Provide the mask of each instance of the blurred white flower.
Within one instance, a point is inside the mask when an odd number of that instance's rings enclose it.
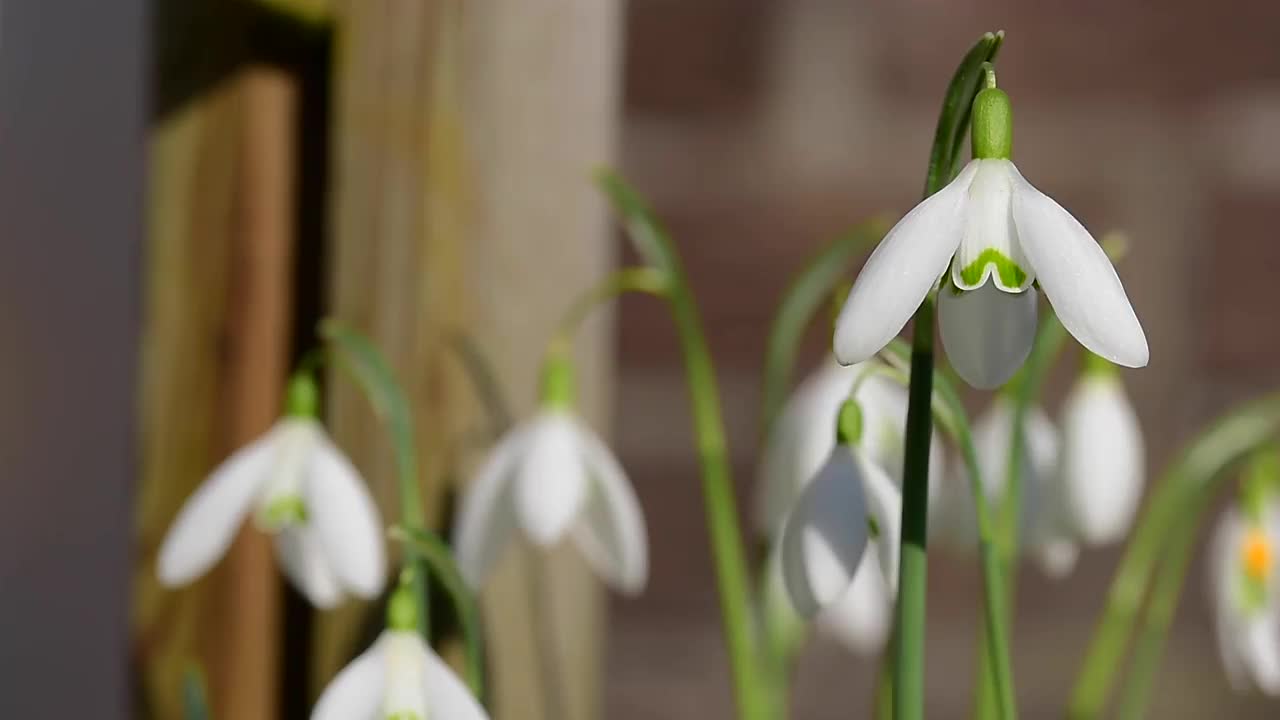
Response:
[[[424,642],[422,637],[414,628],[414,613],[410,610],[397,619],[393,608],[388,626],[370,648],[345,667],[326,687],[311,714],[311,720],[488,720],[488,714],[444,661]],[[413,600],[402,586],[394,595],[388,607],[412,605]]]
[[[943,344],[957,373],[974,387],[993,388],[1003,384],[1024,361],[1035,338],[1037,282],[1066,328],[1086,348],[1115,363],[1131,367],[1146,366],[1149,352],[1145,336],[1110,260],[1087,230],[1068,212],[1025,180],[1008,158],[1012,132],[1006,126],[1004,141],[984,151],[978,143],[980,128],[1009,123],[1008,97],[993,87],[980,93],[974,104],[974,158],[951,183],[916,206],[884,237],[859,274],[837,321],[834,350],[841,363],[853,364],[873,357],[898,333],[943,275],[948,276],[939,295],[939,320]]]
[[[1138,419],[1114,367],[1099,367],[1094,360],[1072,389],[1065,402],[1062,417],[1063,442],[1062,479],[1067,512],[1073,529],[1083,541],[1093,545],[1102,545],[1119,541],[1129,529],[1137,510],[1142,493],[1145,476],[1145,445]]]
[[[641,591],[647,581],[648,565],[647,537],[641,509],[629,480],[609,448],[562,405],[554,403],[504,436],[486,458],[462,499],[454,535],[458,566],[469,584],[480,587],[518,525],[534,543],[549,548],[569,534],[597,574],[616,589],[629,594]]]
[[[857,414],[856,403],[850,401],[845,405],[853,410],[842,412],[840,438],[814,479],[806,485],[785,521],[780,542],[780,559],[783,581],[794,608],[803,617],[813,617],[823,610],[834,607],[848,596],[856,575],[868,572],[881,572],[889,596],[896,592],[900,527],[901,493],[883,469],[865,460],[857,444],[857,422],[846,423],[846,413]],[[879,560],[878,567],[861,561],[870,546]],[[859,624],[861,619],[849,616],[849,624]],[[853,606],[859,606],[856,596],[848,600]],[[868,589],[865,585],[859,589],[859,596]],[[874,613],[874,607],[860,608]]]
[[[277,558],[290,580],[316,607],[329,608],[342,601],[345,592],[369,599],[381,593],[385,580],[383,526],[375,504],[357,470],[331,442],[318,422],[309,416],[290,413],[260,438],[239,450],[217,467],[183,506],[160,547],[157,572],[162,583],[169,586],[183,585],[201,576],[226,552],[242,522],[253,511],[258,528],[274,535]]]
[[[1234,507],[1228,509],[1219,521],[1212,543],[1208,581],[1215,614],[1218,643],[1222,662],[1231,685],[1240,692],[1255,689],[1271,696],[1280,696],[1280,582],[1277,549],[1280,542],[1280,507],[1273,500],[1263,508],[1259,518],[1249,518]]]
[[[868,461],[884,469],[895,483],[901,485],[907,403],[907,389],[876,372],[883,366],[874,361],[843,367],[830,357],[800,384],[788,399],[766,440],[756,485],[756,526],[762,532],[773,538],[801,490],[818,472],[829,457],[836,443],[834,428],[841,407],[857,383],[855,398],[862,411],[862,435],[857,444]],[[930,495],[932,499],[945,472],[945,451],[939,435],[935,430],[930,447]]]
[[[1058,471],[1060,444],[1057,430],[1042,409],[1033,406],[1029,408],[1024,421],[1024,448],[1019,515],[1019,547],[1034,557],[1045,573],[1052,577],[1063,577],[1073,569],[1079,552],[1065,511]],[[1006,473],[1013,423],[1013,407],[1003,395],[997,395],[989,409],[974,422],[972,434],[987,500],[994,513],[1006,491]],[[964,548],[977,547],[977,526],[968,477],[961,463],[957,463],[957,477],[946,485],[947,490],[941,501],[945,508],[946,537],[950,544]]]

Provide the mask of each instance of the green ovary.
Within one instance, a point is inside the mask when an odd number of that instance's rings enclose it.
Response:
[[[418,713],[410,711],[405,711],[403,712],[397,712],[392,714],[388,714],[385,718],[385,720],[424,720]]]
[[[993,265],[1002,285],[1009,289],[1021,288],[1027,279],[1027,273],[1016,263],[998,250],[991,248],[987,248],[972,262],[961,270],[961,279],[966,286],[975,287],[980,283],[987,265]]]

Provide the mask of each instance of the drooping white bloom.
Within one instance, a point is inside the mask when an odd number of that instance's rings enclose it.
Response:
[[[900,486],[904,456],[905,425],[908,402],[906,388],[875,372],[880,365],[873,361],[842,367],[831,357],[801,383],[787,400],[766,441],[757,481],[756,524],[761,531],[771,537],[776,535],[788,511],[805,485],[814,478],[829,457],[836,443],[834,428],[841,407],[857,383],[854,398],[862,410],[862,432],[858,445],[868,461],[880,467]],[[945,451],[939,435],[935,430],[930,446],[930,496],[934,495],[945,472]]]
[[[1249,518],[1234,507],[1227,510],[1217,526],[1212,544],[1208,578],[1221,660],[1231,685],[1238,691],[1257,690],[1269,695],[1280,696],[1280,577],[1277,551],[1280,541],[1280,507],[1271,501],[1258,518]]]
[[[225,553],[246,517],[253,513],[257,527],[274,535],[276,554],[287,577],[316,607],[329,608],[339,603],[346,592],[365,598],[375,598],[383,588],[386,572],[381,519],[375,504],[356,468],[330,441],[320,424],[311,417],[292,415],[281,420],[263,436],[239,450],[218,466],[183,506],[160,547],[157,572],[163,585],[178,586],[200,577]]]
[[[406,629],[389,629],[384,631],[369,649],[353,661],[334,678],[322,694],[311,715],[311,720],[487,720],[488,715],[446,663],[424,641],[419,633]]]
[[[1121,540],[1133,521],[1142,493],[1145,474],[1145,447],[1138,419],[1117,373],[1113,369],[1094,372],[1086,371],[1073,387],[1064,404],[1062,419],[1063,440],[1062,477],[1064,499],[1073,530],[1083,541],[1097,546]]]
[[[1055,578],[1065,576],[1073,569],[1078,555],[1078,549],[1065,512],[1058,472],[1060,442],[1056,428],[1041,408],[1030,407],[1024,421],[1024,458],[1020,473],[1019,546],[1033,556],[1046,574]],[[1006,471],[1012,434],[1013,407],[1003,396],[997,396],[989,409],[974,422],[972,435],[985,493],[990,507],[994,512],[1005,495],[1007,479]],[[960,463],[957,478],[947,484],[947,492],[941,501],[946,507],[947,539],[961,548],[977,546],[977,526],[968,477]]]
[[[521,527],[533,542],[544,547],[553,546],[569,534],[598,576],[618,590],[629,594],[641,591],[647,581],[648,565],[647,537],[642,513],[630,481],[609,448],[563,406],[548,406],[533,418],[509,432],[488,455],[462,499],[454,537],[458,566],[469,584],[479,588],[498,559],[516,527]]]
[[[1113,266],[1094,238],[1071,214],[1024,179],[1010,160],[1011,130],[1007,96],[993,87],[980,93],[973,106],[975,158],[948,185],[916,206],[884,237],[859,274],[838,319],[834,343],[840,362],[850,365],[871,358],[895,336],[945,274],[938,310],[943,342],[955,370],[974,387],[990,388],[1002,385],[1025,360],[1035,335],[1036,295],[1032,284],[1037,282],[1068,331],[1086,348],[1114,363],[1130,367],[1146,366],[1149,354],[1145,335]],[[989,141],[993,127],[1000,141]]]
[[[842,437],[832,450],[827,461],[811,482],[806,485],[786,519],[780,543],[780,559],[784,583],[795,610],[805,617],[813,617],[823,610],[833,607],[847,595],[856,575],[868,567],[861,562],[869,546],[874,550],[890,596],[896,592],[902,494],[883,469],[865,459],[857,445],[857,432],[847,433],[842,426]]]

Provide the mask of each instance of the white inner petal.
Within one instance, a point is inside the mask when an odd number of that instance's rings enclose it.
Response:
[[[1032,288],[1016,294],[999,291],[994,283],[989,282],[975,290],[958,293],[947,287],[940,291],[938,312],[941,337],[949,360],[958,374],[971,386],[982,389],[996,388],[1005,383],[1027,358],[1035,338],[1038,312],[1036,291]]]
[[[384,641],[386,669],[386,679],[383,715],[389,720],[428,720],[426,699],[423,678],[425,670],[422,655],[413,632],[392,631],[387,633]]]
[[[980,164],[968,192],[969,200],[966,206],[963,235],[952,265],[952,281],[962,290],[977,289],[992,280],[998,288],[1007,292],[1018,292],[1030,287],[1034,279],[1034,273],[1019,244],[1012,216],[1012,183],[1009,160],[976,160]]]
[[[304,473],[320,439],[318,427],[310,420],[288,420],[280,426],[275,459],[259,501],[256,522],[261,529],[267,532],[276,532],[301,518],[281,514],[281,509],[293,506],[302,507]]]

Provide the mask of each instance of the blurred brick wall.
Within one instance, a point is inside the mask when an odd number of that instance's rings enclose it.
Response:
[[[1279,266],[1280,150],[1273,140],[1280,123],[1279,5],[1270,2],[1129,4],[1094,1],[1057,4],[928,0],[864,3],[811,0],[633,0],[628,14],[625,170],[654,203],[679,242],[700,301],[720,372],[741,501],[749,503],[755,463],[759,371],[771,310],[792,273],[826,240],[872,213],[902,214],[918,197],[940,96],[960,55],[985,30],[1003,28],[1009,33],[998,64],[1000,81],[1016,103],[1015,158],[1026,176],[1077,214],[1095,232],[1122,227],[1134,240],[1121,274],[1149,336],[1151,367],[1126,374],[1149,436],[1152,469],[1157,469],[1200,424],[1235,400],[1277,385],[1280,333],[1254,329],[1274,304],[1273,275]],[[615,603],[606,716],[612,720],[729,717],[728,688],[678,350],[663,307],[642,297],[623,301],[617,439],[646,507],[653,546],[653,576],[645,597]],[[1028,568],[1021,588],[1015,661],[1025,717],[1059,717],[1117,554],[1095,553],[1063,584],[1048,583]],[[1216,655],[1197,564],[1167,652],[1153,715],[1193,719],[1226,709],[1232,717],[1271,717],[1277,706],[1229,695]],[[929,716],[966,716],[979,588],[973,564],[937,557],[931,570]],[[822,642],[807,654],[797,684],[799,718],[847,717],[868,706],[875,666]],[[804,347],[809,363],[824,351],[830,336],[815,330]],[[1051,408],[1071,370],[1064,366],[1049,400]]]

